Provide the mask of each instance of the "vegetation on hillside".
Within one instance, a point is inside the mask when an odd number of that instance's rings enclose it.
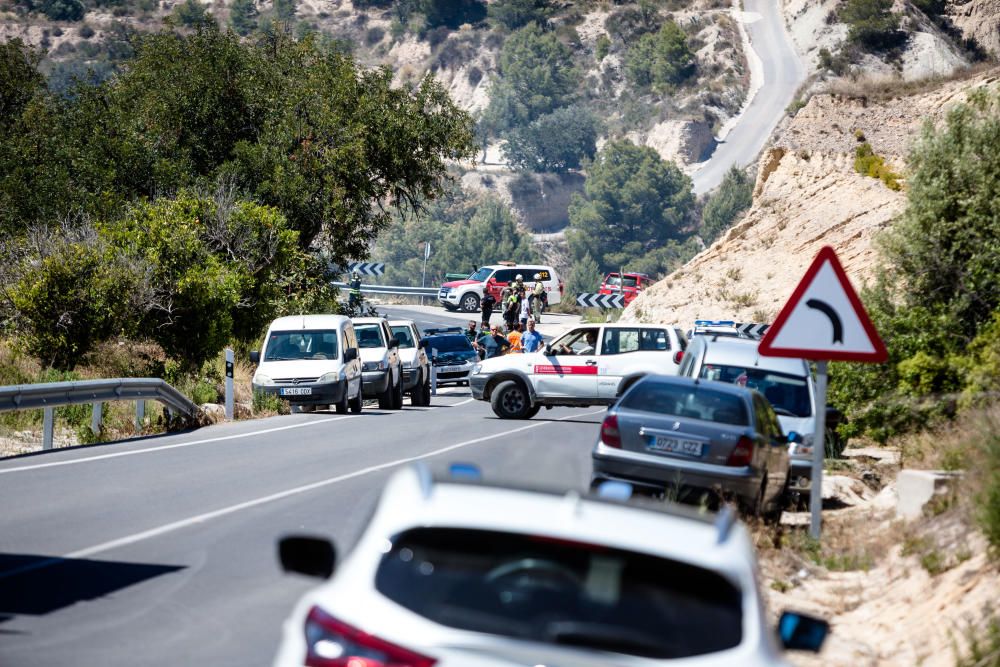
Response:
[[[360,69],[348,55],[279,33],[248,43],[209,24],[189,34],[162,31],[136,41],[136,56],[119,76],[100,83],[79,83],[68,97],[48,92],[37,72],[37,54],[17,42],[0,48],[0,71],[11,73],[0,85],[0,104],[7,112],[0,123],[0,229],[5,235],[0,266],[0,313],[8,333],[45,365],[70,370],[101,341],[121,336],[154,341],[179,365],[194,372],[229,342],[250,343],[274,315],[311,308],[336,309],[326,276],[327,266],[366,257],[372,240],[401,212],[415,212],[443,191],[447,162],[473,154],[472,121],[431,77],[414,87],[392,85],[391,71]]]
[[[732,226],[740,215],[752,206],[753,184],[749,176],[743,171],[734,166],[725,175],[718,189],[708,197],[702,210],[702,217],[700,231],[703,241],[708,245]]]
[[[834,364],[832,373],[831,402],[848,410],[851,420],[846,429],[851,433],[864,433],[882,442],[905,431],[936,424],[968,406],[995,399],[1000,386],[1000,290],[996,287],[1000,270],[1000,217],[996,212],[995,182],[1000,178],[1000,157],[994,148],[1000,144],[1000,94],[979,90],[972,93],[968,102],[951,109],[942,127],[926,126],[910,158],[910,174],[907,180],[908,207],[883,242],[884,271],[876,285],[862,296],[889,350],[889,362],[881,365]]]

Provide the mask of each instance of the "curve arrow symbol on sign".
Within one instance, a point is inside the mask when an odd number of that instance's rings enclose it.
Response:
[[[830,321],[833,328],[833,337],[832,341],[835,343],[843,343],[843,326],[840,318],[838,314],[830,305],[823,301],[816,299],[809,299],[804,303],[808,307],[821,312],[827,316]]]

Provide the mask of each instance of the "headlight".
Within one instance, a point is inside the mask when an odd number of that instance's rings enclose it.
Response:
[[[330,372],[323,375],[318,379],[318,383],[328,383],[341,381],[346,379],[346,374],[344,370],[334,372]]]
[[[442,287],[440,290],[441,293],[446,293],[450,292],[452,288],[448,287]]]
[[[387,369],[386,362],[383,360],[376,362],[364,362],[362,369],[364,371],[378,371]]]
[[[473,365],[471,372],[472,375],[476,375],[480,373],[483,364],[477,363]]]
[[[794,443],[793,453],[797,455],[807,455],[812,454],[813,448],[813,434],[805,434],[801,436],[802,438],[802,442]]]
[[[252,383],[261,386],[266,386],[274,384],[273,380],[269,377],[262,374],[258,374],[253,377]]]

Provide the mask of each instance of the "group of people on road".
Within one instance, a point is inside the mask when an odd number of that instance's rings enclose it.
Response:
[[[541,350],[544,345],[542,336],[535,328],[535,320],[529,317],[523,328],[520,322],[516,322],[504,328],[497,324],[491,324],[487,321],[482,322],[478,330],[474,320],[469,321],[466,335],[482,360],[510,353],[535,352]]]
[[[534,275],[535,283],[530,292],[524,282],[522,274],[518,274],[508,287],[503,290],[499,306],[507,331],[511,332],[519,322],[522,331],[526,331],[528,319],[533,319],[537,323],[541,323],[541,315],[547,304],[547,296],[540,274]],[[488,324],[495,308],[498,306],[496,297],[487,291],[481,302],[482,318],[483,324]]]

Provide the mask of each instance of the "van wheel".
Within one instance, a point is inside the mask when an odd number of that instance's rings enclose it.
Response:
[[[421,377],[411,393],[411,405],[421,407],[430,405],[430,392],[429,381],[422,377]]]
[[[465,312],[474,312],[478,310],[480,305],[480,299],[477,294],[471,292],[461,297],[461,309]]]
[[[523,384],[515,380],[508,380],[500,383],[493,391],[491,397],[491,406],[495,414],[502,419],[521,419],[530,418],[531,407],[528,393]]]
[[[395,386],[395,390],[392,395],[392,404],[389,409],[397,410],[402,409],[404,397],[402,383],[401,373],[399,380]]]
[[[347,387],[345,385],[343,395],[340,401],[334,405],[337,414],[347,414],[349,406],[348,405]]]
[[[360,386],[359,387],[357,394],[355,398],[349,400],[349,408],[352,414],[361,414],[363,407],[363,399],[362,392]]]

